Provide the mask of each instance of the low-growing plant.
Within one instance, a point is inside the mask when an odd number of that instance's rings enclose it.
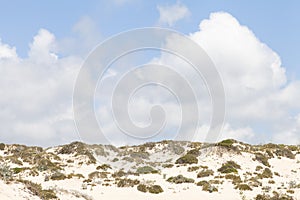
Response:
[[[252,191],[252,189],[249,185],[245,184],[238,184],[235,188],[235,189],[242,190],[247,190]]]
[[[147,192],[147,186],[144,184],[140,184],[137,186],[137,190],[145,193]]]
[[[190,172],[192,172],[197,170],[201,167],[197,166],[191,166],[193,167],[188,167],[187,171]]]
[[[196,156],[191,154],[187,154],[177,159],[175,163],[178,164],[197,164],[198,162],[198,160]]]
[[[214,171],[209,169],[205,169],[201,171],[197,174],[197,178],[207,177],[210,176],[214,175]]]
[[[240,169],[240,165],[239,165],[233,161],[227,161],[227,162],[222,164],[221,168],[218,169],[219,172],[224,173],[236,173],[238,172],[237,169]]]
[[[154,173],[158,173],[159,171],[149,166],[145,166],[137,168],[136,172],[140,174],[147,174]]]
[[[34,195],[37,196],[41,199],[46,200],[57,199],[57,197],[54,191],[49,189],[47,190],[43,190],[41,185],[39,184],[37,184],[27,180],[17,180],[22,183],[23,183],[28,190]]]
[[[264,155],[261,153],[255,153],[255,160],[256,160],[264,165],[268,167],[270,167],[270,165],[268,161],[268,158]]]
[[[194,179],[185,177],[183,175],[179,175],[177,176],[168,178],[167,181],[171,183],[179,184],[184,183],[194,183]]]
[[[132,180],[134,179],[130,179],[124,178],[126,179],[116,179],[117,185],[117,187],[134,187],[134,186],[139,184],[140,182],[140,181],[136,179]]]
[[[108,164],[103,164],[101,165],[96,167],[96,170],[101,170],[99,169],[106,171],[109,169],[112,169],[110,165]]]
[[[156,194],[164,192],[163,191],[163,190],[161,186],[157,185],[151,185],[153,186],[148,186],[148,188],[147,188],[150,194],[151,193]]]
[[[53,173],[50,177],[51,180],[63,180],[67,178],[66,175],[60,172],[57,172]]]

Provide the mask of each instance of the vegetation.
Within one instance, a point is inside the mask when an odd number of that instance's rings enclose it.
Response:
[[[154,173],[158,173],[159,171],[149,166],[142,166],[144,167],[140,167],[135,171],[139,174],[147,174]]]
[[[102,164],[102,165],[96,167],[97,170],[101,170],[99,169],[106,171],[109,169],[112,169],[110,165],[106,164]]]
[[[197,183],[197,186],[202,186],[202,190],[205,191],[207,191],[211,193],[212,192],[218,192],[218,189],[214,186],[212,186],[209,182],[205,181],[201,181]]]
[[[210,176],[214,175],[214,171],[209,169],[204,169],[197,174],[197,178],[207,177]]]
[[[28,190],[34,195],[37,196],[41,199],[46,200],[54,199],[58,199],[54,191],[52,190],[43,190],[41,185],[39,184],[37,184],[27,180],[19,180],[19,182],[23,183]]]
[[[219,172],[224,173],[236,173],[238,172],[237,169],[240,169],[240,165],[239,165],[233,161],[227,161],[226,163],[222,164],[221,168],[218,169]]]
[[[190,178],[187,178],[182,175],[178,175],[178,176],[168,178],[167,181],[171,183],[179,184],[184,183],[194,183],[194,179]]]
[[[151,186],[150,186],[147,188],[149,192],[155,194],[162,193],[163,192],[163,188],[162,190],[161,186],[157,185],[153,185]]]
[[[60,172],[56,172],[50,176],[50,179],[53,180],[63,180],[67,178],[63,173]]]
[[[249,185],[245,184],[239,184],[234,188],[236,189],[243,190],[247,190],[252,191],[252,189]]]
[[[270,167],[270,165],[268,161],[268,158],[264,155],[261,153],[255,153],[255,160],[259,161],[259,162],[268,167]]]
[[[136,179],[132,180],[134,179],[130,179],[124,178],[126,179],[116,179],[117,185],[117,187],[134,187],[134,186],[139,184],[140,182],[140,181]]]
[[[191,154],[187,154],[177,159],[175,163],[178,164],[197,164],[198,162],[198,160],[196,156]]]
[[[4,143],[0,143],[0,150],[4,150],[6,145]]]
[[[137,186],[137,190],[145,193],[148,191],[147,188],[148,187],[144,184],[140,184]]]

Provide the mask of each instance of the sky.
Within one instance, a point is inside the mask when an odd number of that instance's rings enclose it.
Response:
[[[72,106],[72,91],[81,65],[88,54],[98,44],[111,36],[130,29],[155,26],[173,29],[185,34],[200,45],[213,60],[223,80],[226,94],[226,116],[221,138],[231,137],[250,143],[264,143],[268,142],[300,144],[300,105],[297,101],[300,96],[300,68],[299,64],[300,26],[299,1],[294,0],[286,1],[243,1],[237,2],[232,0],[192,1],[152,1],[130,0],[94,1],[85,2],[81,1],[53,1],[43,2],[32,0],[24,2],[11,0],[13,1],[1,1],[0,24],[0,68],[1,72],[0,89],[1,93],[0,112],[1,125],[0,130],[0,141],[7,143],[20,143],[47,146],[70,142],[79,139],[74,122]],[[144,109],[158,102],[164,102],[167,111],[174,116],[178,113],[178,106],[162,89],[152,88],[136,99],[138,110],[134,115],[136,120],[147,121]],[[125,141],[129,143],[139,142],[119,135],[115,136],[116,127],[112,124],[113,120],[109,114],[109,96],[112,89],[110,85],[99,98],[104,101],[97,108],[97,115],[103,126],[106,133],[113,144],[120,145]],[[152,61],[173,65],[178,71],[182,70],[178,66],[183,64],[170,56],[162,54],[154,57]],[[178,118],[172,117],[164,134],[156,140],[173,138],[170,134],[177,126]],[[107,81],[107,86],[116,81],[123,71],[116,64],[110,72],[114,75]],[[209,117],[203,117],[199,135],[207,132]],[[210,108],[209,100],[203,97],[199,103]],[[193,79],[191,83],[199,86],[204,84]],[[210,115],[211,111],[204,109],[202,115]],[[121,64],[131,66],[127,59]],[[187,73],[187,77],[193,78],[193,74]],[[158,100],[150,97],[159,96]],[[202,88],[200,93],[206,90]]]

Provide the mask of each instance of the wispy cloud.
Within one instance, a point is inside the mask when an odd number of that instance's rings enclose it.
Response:
[[[176,3],[171,5],[158,5],[157,8],[159,12],[159,18],[158,23],[161,25],[167,24],[169,27],[174,26],[176,22],[189,16],[190,14],[190,12],[188,8],[183,4],[179,2]]]

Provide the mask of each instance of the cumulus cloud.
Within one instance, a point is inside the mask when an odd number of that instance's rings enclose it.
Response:
[[[300,80],[289,81],[281,62],[279,55],[257,38],[253,32],[228,13],[219,12],[211,14],[209,18],[201,22],[198,30],[188,36],[200,45],[212,59],[222,78],[226,94],[226,119],[219,139],[231,138],[254,143],[266,142],[299,143],[300,119],[300,106],[298,102],[300,98]],[[31,43],[27,58],[20,58],[16,52],[16,48],[0,42],[0,71],[1,75],[0,84],[0,118],[1,122],[0,133],[0,140],[9,143],[23,143],[48,146],[78,140],[73,120],[72,101],[72,95],[74,83],[81,64],[83,60],[74,51],[63,49],[70,44],[69,48],[82,48],[73,43],[65,43],[56,39],[54,34],[45,29],[40,29]],[[187,107],[193,106],[188,102],[180,105],[171,93],[159,87],[144,88],[144,92],[138,93],[128,106],[132,120],[139,126],[144,126],[150,123],[149,114],[152,106],[159,104],[163,105],[167,115],[166,129],[161,136],[155,139],[172,139],[181,121],[180,106]],[[128,62],[136,59],[127,57],[127,61],[121,59],[112,66],[104,76],[101,84],[97,89],[102,89],[100,93],[96,93],[96,114],[106,136],[116,144],[134,143],[145,142],[144,140],[135,140],[119,132],[111,112],[111,94],[116,83],[123,74],[137,64]],[[209,94],[203,80],[199,78],[187,63],[173,55],[163,53],[150,61],[170,66],[189,81],[196,93],[198,102],[200,125],[195,140],[203,140],[208,130],[212,112],[212,107]],[[80,33],[88,48],[99,39],[94,25],[88,18],[84,18],[74,26],[74,31]],[[171,25],[183,17],[171,17],[167,16],[162,17],[161,22]],[[171,38],[166,45],[181,45],[175,38]],[[64,50],[69,53],[74,52],[69,56],[57,56]],[[188,120],[184,128],[188,132],[191,125]],[[185,7],[177,2],[171,10],[180,7]],[[173,87],[181,87],[179,83],[174,82]],[[163,12],[167,7],[160,7]],[[165,78],[172,80],[172,75]]]
[[[75,139],[76,137],[73,121],[72,106],[72,90],[81,59],[72,57],[66,57],[59,59],[56,54],[55,49],[56,41],[54,35],[47,30],[41,29],[35,37],[30,45],[30,49],[28,54],[28,58],[22,59],[17,56],[14,48],[4,44],[0,44],[0,49],[6,49],[0,52],[0,69],[1,75],[0,86],[1,96],[0,105],[1,109],[0,116],[1,123],[0,132],[0,140],[11,143],[22,143],[40,145],[50,145],[68,142]]]
[[[166,24],[169,26],[174,26],[176,22],[189,16],[190,15],[190,11],[189,10],[186,6],[179,2],[176,3],[172,5],[158,5],[157,8],[159,12],[159,19],[158,23],[161,25]]]

